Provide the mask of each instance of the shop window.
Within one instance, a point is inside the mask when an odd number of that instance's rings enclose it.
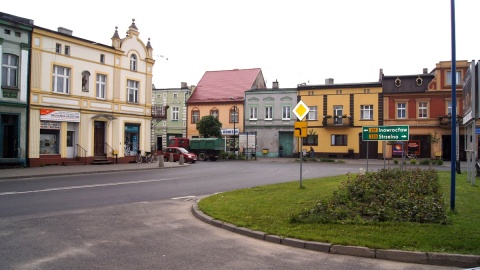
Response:
[[[40,154],[59,154],[58,140],[59,136],[59,130],[45,129],[41,129],[40,132]]]
[[[133,156],[137,155],[137,151],[140,150],[139,147],[139,140],[140,136],[139,135],[140,125],[136,124],[125,124],[125,135],[124,133],[125,141],[124,146],[125,156]]]

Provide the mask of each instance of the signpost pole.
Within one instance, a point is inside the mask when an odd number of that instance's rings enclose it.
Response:
[[[297,117],[300,122],[295,123],[294,134],[296,134],[295,136],[299,137],[300,141],[299,145],[300,165],[300,188],[302,188],[302,175],[303,153],[303,137],[307,137],[307,126],[306,122],[302,122],[302,121],[309,112],[310,111],[309,107],[300,100],[299,101],[296,106],[293,110],[293,112]]]
[[[367,141],[367,160],[366,158],[367,163],[366,168],[366,172],[368,172],[368,166],[369,152],[369,141]]]
[[[299,137],[300,143],[300,188],[302,188],[302,174],[303,168],[302,170],[303,160],[303,141],[302,137]]]

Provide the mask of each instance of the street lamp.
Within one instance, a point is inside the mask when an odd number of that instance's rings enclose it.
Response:
[[[236,136],[235,138],[236,132],[236,104],[234,103],[233,109],[234,107],[233,114],[233,122],[234,126],[233,133],[233,137],[234,141],[233,139],[234,144],[233,145],[234,152],[236,155]],[[230,97],[230,100],[233,100],[233,97]]]

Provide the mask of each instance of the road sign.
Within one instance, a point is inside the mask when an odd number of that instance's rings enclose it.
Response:
[[[362,140],[367,141],[408,141],[409,137],[409,126],[363,126],[362,129]]]
[[[304,117],[308,114],[310,110],[308,106],[303,103],[304,102],[300,100],[296,106],[293,110],[294,113],[300,121],[302,121]]]
[[[307,122],[303,122],[297,121],[294,124],[294,136],[297,137],[307,137]]]

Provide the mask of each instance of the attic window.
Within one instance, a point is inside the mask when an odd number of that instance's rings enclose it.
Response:
[[[398,76],[396,80],[395,78],[395,85],[396,87],[400,87],[401,85],[401,79],[399,79]]]
[[[421,86],[423,82],[423,80],[420,76],[418,77],[417,77],[416,81],[416,85],[419,86]]]

